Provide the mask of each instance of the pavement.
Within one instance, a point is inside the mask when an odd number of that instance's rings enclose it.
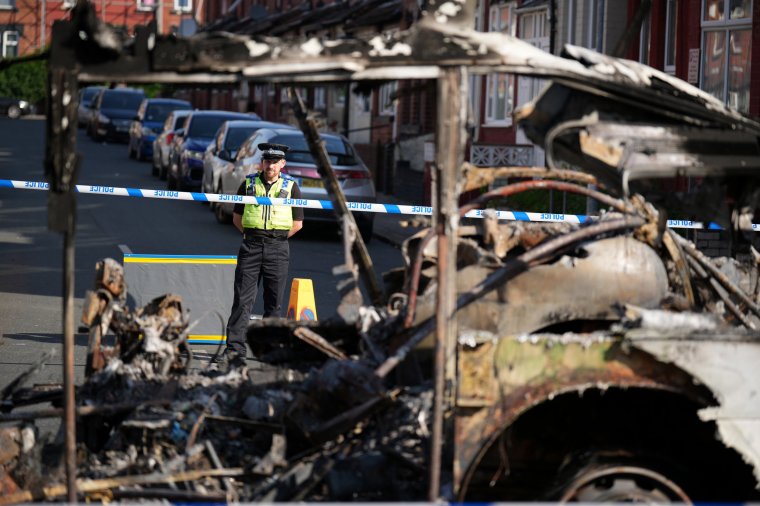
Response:
[[[400,248],[404,240],[418,232],[419,228],[405,226],[405,222],[413,218],[413,215],[376,213],[375,218],[373,232],[374,237],[379,240]],[[384,204],[396,204],[415,205],[417,204],[399,199],[391,195],[377,192],[377,202]]]

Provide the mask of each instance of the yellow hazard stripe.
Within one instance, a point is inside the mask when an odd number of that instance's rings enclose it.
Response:
[[[140,263],[163,264],[194,264],[227,265],[236,265],[236,259],[200,259],[178,258],[142,258],[124,257],[124,263]]]
[[[190,344],[212,343],[226,342],[226,336],[222,335],[191,335],[187,337]]]

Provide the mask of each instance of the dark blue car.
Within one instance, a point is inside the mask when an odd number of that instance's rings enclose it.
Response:
[[[218,129],[227,120],[249,120],[260,119],[259,115],[224,111],[194,111],[188,116],[182,129],[175,132],[174,150],[167,175],[167,188],[171,190],[187,190],[200,188],[203,176],[203,160],[206,149],[211,144]]]
[[[137,112],[137,116],[130,126],[128,149],[130,158],[135,158],[140,161],[145,160],[151,160],[153,155],[153,142],[160,133],[167,117],[173,110],[188,110],[192,108],[189,102],[182,100],[162,98],[144,99]]]
[[[93,103],[93,110],[88,127],[88,133],[95,141],[114,140],[124,142],[128,140],[130,126],[136,115],[138,109],[144,98],[143,90],[124,88],[102,89]]]

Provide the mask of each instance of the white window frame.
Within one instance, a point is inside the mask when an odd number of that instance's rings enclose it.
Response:
[[[538,48],[548,52],[550,51],[550,38],[549,34],[550,26],[548,9],[544,8],[525,12],[520,14],[518,22],[520,29],[520,39]],[[517,85],[518,91],[516,101],[518,107],[528,102],[538,96],[546,81],[543,79],[523,76],[519,76]],[[534,36],[529,38],[524,36],[525,31],[524,28],[528,22],[532,23],[533,32]]]
[[[182,0],[174,0],[174,5],[173,5],[175,13],[176,12],[192,12],[193,6],[192,0],[183,0],[187,2],[187,6],[182,6],[180,2],[184,1]]]
[[[663,68],[666,73],[675,74],[676,67],[675,60],[676,56],[677,26],[677,0],[665,0],[666,19],[665,22],[665,40],[664,49]],[[668,50],[672,47],[672,53]]]
[[[701,22],[702,28],[717,27],[723,27],[733,25],[739,25],[743,26],[752,24],[753,0],[747,0],[749,4],[749,11],[745,17],[730,19],[730,8],[731,0],[717,0],[714,2],[716,6],[722,3],[723,7],[724,19],[720,20],[706,20],[705,17],[708,12],[707,2],[710,0],[702,0],[701,3],[702,10],[701,17]]]
[[[395,115],[395,98],[393,101],[391,98],[398,88],[398,81],[391,81],[380,86],[377,92],[378,94],[378,115]]]
[[[16,8],[16,1],[14,0],[8,0],[8,4],[0,4],[0,10],[15,10]]]
[[[64,9],[69,9],[73,8],[76,4],[76,0],[63,0],[62,7]]]
[[[14,57],[18,57],[19,32],[13,30],[3,31],[2,42],[2,54],[3,58]],[[11,55],[8,54],[8,47],[15,47],[15,54]],[[11,40],[12,37],[15,40]]]
[[[157,7],[159,0],[136,0],[136,7],[138,11],[143,11],[147,12],[154,11]],[[147,1],[151,1],[153,3],[150,5],[146,4]],[[68,0],[64,0],[64,4],[65,2]],[[77,0],[73,0],[74,2]]]
[[[743,18],[730,19],[730,8],[731,0],[718,0],[712,3],[717,6],[723,5],[723,19],[713,20],[705,20],[708,11],[707,0],[702,0],[701,5],[702,9],[701,16],[701,29],[700,88],[704,89],[704,59],[711,50],[705,47],[707,34],[719,32],[724,33],[724,45],[722,52],[724,73],[723,78],[723,96],[717,98],[727,104],[731,104],[732,99],[729,89],[731,66],[731,51],[729,46],[731,42],[731,33],[737,31],[748,31],[751,35],[753,28],[752,21],[754,5],[752,0],[748,0],[749,10]],[[749,64],[748,73],[751,73],[751,58],[748,58]],[[749,110],[742,109],[745,114]],[[749,101],[747,99],[747,109]]]
[[[492,127],[508,127],[513,125],[512,114],[514,110],[515,90],[515,79],[513,74],[489,74],[486,78],[486,89],[485,126]],[[491,6],[489,10],[489,32],[499,32],[514,36],[516,32],[516,15],[515,11],[516,5],[515,1]],[[506,95],[505,110],[496,111],[498,99],[499,79],[506,77]],[[506,10],[508,22],[502,24],[502,13]]]

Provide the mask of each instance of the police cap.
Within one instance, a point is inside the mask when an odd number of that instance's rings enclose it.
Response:
[[[280,144],[265,143],[261,143],[257,146],[262,152],[262,158],[268,160],[280,160],[285,158],[285,153],[289,150],[288,146]]]

